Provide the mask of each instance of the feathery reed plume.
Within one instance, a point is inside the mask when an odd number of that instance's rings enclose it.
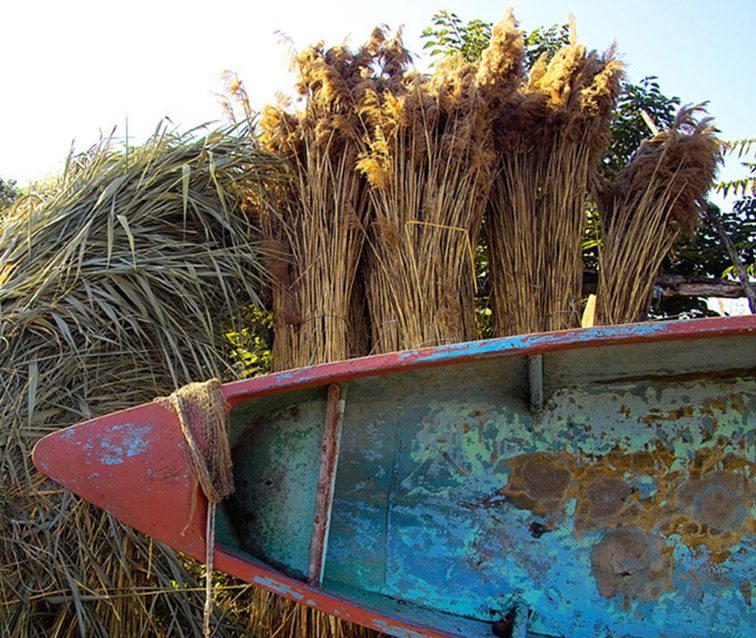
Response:
[[[223,92],[216,95],[222,108],[226,119],[230,125],[236,125],[241,119],[250,129],[254,123],[254,115],[249,96],[243,83],[238,74],[229,70],[225,70],[220,77],[224,84],[223,88]],[[242,111],[243,119],[237,116],[235,105],[239,105]]]
[[[505,105],[494,125],[494,134],[500,161],[489,204],[487,224],[495,335],[499,336],[556,330],[578,325],[582,277],[581,249],[585,225],[586,193],[595,180],[598,158],[608,142],[608,123],[619,89],[622,67],[611,48],[603,57],[594,52],[586,53],[585,47],[575,40],[573,23],[571,44],[561,48],[548,63],[543,57],[532,69],[526,86]]]
[[[703,105],[682,107],[670,129],[662,132],[642,144],[630,162],[612,182],[603,186],[598,199],[602,239],[599,249],[599,277],[596,321],[600,324],[621,324],[641,320],[647,311],[655,278],[666,255],[680,236],[693,233],[699,219],[699,211],[697,203],[711,189],[723,148],[716,137],[711,118],[695,119],[696,114],[704,112]]]
[[[510,13],[494,32],[494,36],[479,65],[468,63],[459,57],[445,59],[431,80],[407,72],[403,80],[365,97],[365,110],[369,110],[371,128],[368,149],[358,165],[369,181],[373,213],[367,259],[367,293],[374,352],[388,352],[422,346],[465,341],[475,338],[474,291],[474,254],[492,176],[494,159],[491,120],[522,79],[523,40]]]

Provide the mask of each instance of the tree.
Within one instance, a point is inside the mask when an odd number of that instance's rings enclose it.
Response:
[[[421,37],[426,39],[423,50],[430,49],[430,57],[443,56],[458,52],[466,60],[471,62],[480,58],[491,38],[492,24],[476,19],[464,24],[456,14],[441,10],[432,19],[433,27],[429,27],[424,30]],[[538,28],[531,32],[524,34],[526,68],[530,69],[544,53],[548,59],[563,45],[569,43],[570,29],[569,24],[554,25],[548,29]]]
[[[524,33],[525,45],[525,62],[528,69],[532,68],[536,61],[543,56],[547,59],[551,58],[561,46],[569,44],[570,38],[570,24],[555,25],[547,29],[540,27],[529,33]]]
[[[431,49],[430,56],[445,56],[453,52],[458,52],[468,61],[474,61],[480,58],[491,37],[492,23],[484,22],[480,20],[472,20],[465,25],[456,14],[443,10],[436,14],[432,18],[433,27],[427,27],[423,32],[421,37],[428,39],[422,49]]]
[[[736,194],[740,191],[742,197],[752,199],[756,194],[756,162],[744,162],[741,163],[749,171],[750,176],[745,178],[721,183],[717,185],[717,189],[726,197],[731,189]],[[738,153],[738,158],[748,155],[756,144],[756,138],[737,140],[725,143],[725,154]],[[750,196],[746,194],[750,192]]]
[[[14,200],[18,197],[19,193],[18,189],[17,189],[15,180],[10,180],[6,181],[0,178],[0,209],[6,208],[12,204]]]

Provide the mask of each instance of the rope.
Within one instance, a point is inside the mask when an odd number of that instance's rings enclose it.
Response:
[[[225,419],[228,407],[220,388],[220,381],[214,379],[203,383],[192,383],[179,389],[168,397],[156,399],[157,403],[172,411],[178,416],[183,434],[188,445],[199,484],[208,501],[206,532],[206,595],[204,611],[204,637],[210,638],[210,619],[212,612],[212,596],[213,560],[215,541],[215,516],[216,504],[231,494],[234,488],[230,447],[225,426]]]

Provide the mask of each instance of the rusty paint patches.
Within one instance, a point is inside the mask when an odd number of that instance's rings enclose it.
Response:
[[[567,490],[571,484],[574,472],[574,461],[570,456],[541,453],[519,455],[510,459],[508,463],[510,470],[510,478],[507,484],[500,492],[511,503],[521,509],[527,509],[539,515],[555,512],[562,507]]]
[[[569,518],[568,504],[574,505],[573,534],[578,537],[588,532],[615,529],[622,527],[632,528],[661,539],[671,539],[691,549],[705,552],[705,564],[714,565],[724,562],[741,542],[744,536],[756,534],[756,488],[753,483],[756,466],[749,458],[727,451],[721,446],[697,451],[687,465],[683,465],[673,449],[658,445],[653,451],[627,453],[622,450],[614,450],[605,456],[532,453],[511,458],[507,463],[510,473],[508,483],[492,497],[481,501],[481,506],[489,508],[501,497],[516,507],[548,518],[531,528],[533,538],[540,538],[543,532]]]
[[[745,579],[740,582],[738,590],[741,594],[746,605],[750,607],[752,605],[753,595],[753,588],[750,581]]]
[[[719,534],[737,529],[742,525],[746,517],[745,498],[739,487],[740,480],[736,475],[724,472],[714,472],[700,480],[690,481],[683,486],[680,491],[680,498],[688,512],[704,525],[708,526],[712,534]]]
[[[630,528],[622,528],[607,532],[591,552],[591,572],[601,595],[607,598],[620,597],[623,608],[628,609],[634,598],[646,601],[657,599],[670,585],[674,562],[670,556],[663,553],[661,543],[657,540],[639,530]]]
[[[588,513],[591,518],[601,518],[618,515],[635,489],[621,479],[612,477],[598,478],[588,485],[585,491],[589,504]]]

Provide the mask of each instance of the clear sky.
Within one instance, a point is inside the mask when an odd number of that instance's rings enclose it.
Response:
[[[403,26],[406,46],[420,54],[423,45],[419,35],[440,8],[456,13],[465,21],[476,18],[496,22],[503,16],[509,4],[486,0],[390,0],[379,1],[227,0],[212,3],[189,0],[132,0],[120,4],[103,0],[8,0],[0,11],[0,177],[23,184],[59,170],[73,140],[78,150],[85,150],[116,125],[123,136],[127,117],[130,140],[142,141],[166,115],[181,130],[222,117],[213,93],[221,89],[220,75],[226,68],[240,73],[256,106],[273,101],[275,92],[292,86],[276,31],[286,32],[299,50],[322,39],[328,46],[347,40],[356,46],[364,42],[375,25]],[[576,19],[578,35],[589,48],[604,50],[615,40],[631,81],[657,74],[664,94],[679,96],[685,104],[707,101],[724,140],[756,136],[756,0],[521,0],[513,4],[516,16],[524,30],[566,22],[571,11]],[[746,176],[734,160],[722,175],[730,179]],[[422,69],[426,61],[419,55],[416,65]]]

